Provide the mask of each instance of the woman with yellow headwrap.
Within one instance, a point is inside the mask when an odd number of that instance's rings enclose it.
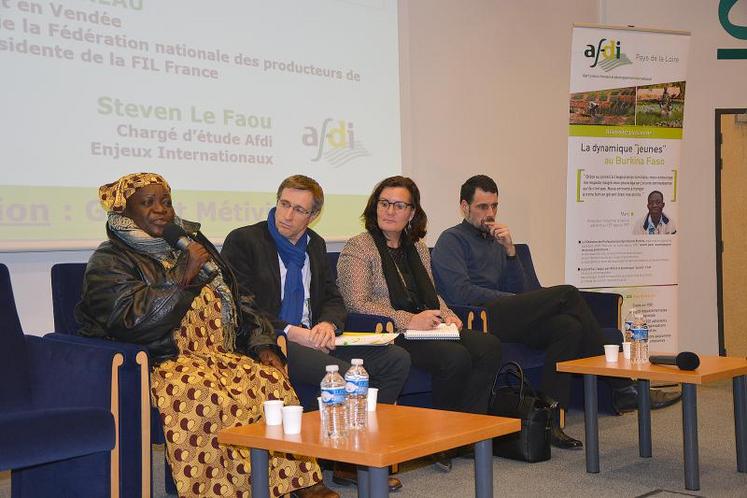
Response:
[[[299,404],[283,370],[282,354],[276,346],[271,326],[256,314],[251,299],[240,300],[232,273],[222,262],[216,249],[199,231],[199,225],[177,217],[172,206],[170,187],[161,176],[153,173],[138,173],[125,176],[98,189],[101,203],[108,214],[107,229],[108,240],[100,245],[89,260],[85,275],[82,299],[76,310],[76,317],[82,325],[81,334],[140,344],[148,349],[153,367],[150,374],[152,402],[160,412],[166,438],[167,457],[180,496],[210,497],[217,496],[249,497],[250,491],[248,450],[218,444],[217,433],[222,428],[257,422],[262,417],[261,404],[268,399],[282,399],[288,404]],[[321,471],[313,458],[276,453],[270,457],[270,486],[273,497],[291,493],[302,498],[339,496],[324,486]],[[164,227],[171,223],[181,226],[193,241],[183,250],[173,249],[163,238]],[[211,274],[200,269],[211,258],[221,270]],[[236,344],[256,360],[236,352]]]

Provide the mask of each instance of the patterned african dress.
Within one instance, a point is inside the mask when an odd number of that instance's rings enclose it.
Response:
[[[254,423],[261,419],[261,403],[268,399],[282,399],[288,404],[299,404],[297,397],[286,379],[276,369],[264,366],[245,356],[225,351],[223,344],[220,296],[207,285],[192,304],[175,333],[175,340],[180,353],[176,359],[164,362],[154,368],[151,374],[152,400],[160,413],[165,433],[167,456],[179,495],[185,497],[251,497],[249,449],[219,444],[217,438],[218,431],[223,428]],[[269,479],[272,496],[279,497],[296,489],[310,486],[322,480],[321,470],[313,458],[280,453],[270,453]]]

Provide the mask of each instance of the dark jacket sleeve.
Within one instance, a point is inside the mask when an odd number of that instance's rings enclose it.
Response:
[[[472,283],[469,277],[466,260],[467,256],[466,251],[458,237],[449,231],[445,231],[440,236],[432,252],[432,266],[437,289],[444,297],[448,303],[460,305],[483,305],[509,293],[494,289],[479,286]]]
[[[256,358],[260,350],[268,348],[275,352],[282,360],[288,361],[277,344],[274,328],[272,325],[259,311],[251,297],[247,296],[242,296],[240,303],[241,324],[237,336],[237,349],[242,352]]]
[[[233,271],[237,282],[240,296],[245,300],[251,301],[253,310],[270,323],[273,329],[282,330],[289,324],[285,321],[279,319],[276,312],[269,308],[269,304],[272,299],[267,293],[272,292],[269,280],[271,277],[266,265],[277,264],[273,261],[259,261],[260,257],[258,253],[260,241],[251,238],[259,236],[259,231],[253,226],[233,230],[226,238],[222,247],[220,255]]]
[[[527,291],[529,287],[525,270],[521,261],[518,256],[511,258],[506,258],[506,263],[504,267],[504,271],[501,275],[499,286],[500,289],[512,293],[518,294]]]
[[[148,279],[141,273],[150,269],[138,266],[137,259],[110,246],[95,251],[89,262],[85,273],[82,300],[76,311],[76,316],[83,325],[83,334],[88,330],[93,335],[105,335],[122,341],[140,344],[150,344],[170,336],[171,332],[178,326],[205,282],[198,282],[186,288],[180,287],[179,282],[186,268],[186,255],[180,255],[175,266],[169,270],[164,270],[165,275],[150,275]]]
[[[215,262],[220,266],[224,280],[230,287],[239,316],[239,329],[237,333],[237,350],[256,358],[259,350],[265,348],[270,348],[280,357],[285,358],[277,344],[274,329],[268,321],[263,318],[251,296],[243,296],[235,272],[214,246],[202,233],[198,232],[195,236],[196,240],[206,248]]]

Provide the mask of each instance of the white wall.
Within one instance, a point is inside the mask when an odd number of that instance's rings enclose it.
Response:
[[[403,62],[406,72],[403,88],[404,160],[406,173],[414,177],[423,191],[424,204],[430,218],[428,242],[433,244],[441,230],[458,222],[458,188],[465,179],[475,173],[488,173],[497,180],[501,193],[501,217],[512,226],[515,240],[530,243],[540,280],[547,285],[562,283],[564,271],[565,190],[569,69],[571,26],[574,22],[606,23],[686,30],[693,32],[688,81],[684,147],[680,193],[681,267],[680,348],[712,354],[717,353],[714,208],[714,107],[747,107],[744,85],[747,80],[747,61],[715,61],[716,47],[747,47],[746,43],[731,39],[718,24],[717,0],[607,0],[537,0],[530,3],[517,0],[410,0],[403,2],[402,30]],[[24,328],[30,333],[41,333],[52,329],[48,274],[52,262],[87,260],[87,252],[2,254],[0,260],[10,265]]]
[[[478,173],[488,174],[498,182],[501,201],[498,215],[512,227],[514,241],[530,243],[538,274],[545,284],[560,283],[563,277],[565,186],[568,125],[569,71],[571,32],[573,22],[598,22],[598,4],[596,0],[561,2],[556,0],[520,1],[494,1],[414,0],[408,2],[410,85],[408,98],[403,99],[409,121],[404,124],[412,150],[405,148],[405,166],[421,187],[429,220],[428,244],[433,244],[442,230],[459,222],[459,187],[468,177]]]
[[[48,252],[0,253],[0,261],[8,266],[11,278],[16,304],[24,332],[28,334],[43,335],[54,330],[51,293],[50,272],[51,266],[56,263],[77,262],[86,262],[93,251],[57,251]],[[104,229],[102,224],[102,234]]]

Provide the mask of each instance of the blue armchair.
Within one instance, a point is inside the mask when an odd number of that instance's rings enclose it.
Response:
[[[74,308],[80,300],[86,263],[62,263],[53,265],[51,272],[52,295],[55,333],[47,335],[46,338],[76,344],[94,344],[100,347],[113,348],[122,353],[125,359],[123,367],[128,373],[127,382],[122,384],[122,410],[128,414],[127,423],[120,432],[120,441],[123,456],[122,473],[125,478],[125,496],[129,497],[150,496],[152,487],[152,471],[151,466],[152,444],[164,444],[165,440],[158,411],[150,406],[150,361],[145,349],[137,345],[127,343],[76,336],[80,326],[74,316]],[[164,480],[166,492],[171,495],[177,493],[168,463],[164,461]],[[286,339],[283,334],[278,334],[278,344],[285,354]]]
[[[61,263],[53,265],[51,272],[52,298],[55,333],[44,336],[49,339],[78,345],[95,345],[102,348],[110,348],[121,352],[124,357],[123,369],[127,372],[126,380],[121,385],[122,411],[127,414],[126,423],[120,431],[120,443],[122,450],[121,472],[125,484],[122,496],[129,497],[150,496],[152,488],[152,444],[165,444],[159,413],[151,407],[150,396],[150,362],[146,349],[134,344],[78,336],[79,325],[74,316],[74,308],[80,300],[86,263]],[[164,462],[164,478],[165,486],[167,494],[176,494],[176,489],[171,474],[169,465]]]
[[[0,357],[0,470],[11,469],[11,493],[13,498],[53,496],[120,497],[119,450],[116,435],[120,421],[118,392],[119,372],[124,357],[117,352],[92,346],[78,347],[39,337],[24,335],[18,318],[8,268],[0,264]]]

